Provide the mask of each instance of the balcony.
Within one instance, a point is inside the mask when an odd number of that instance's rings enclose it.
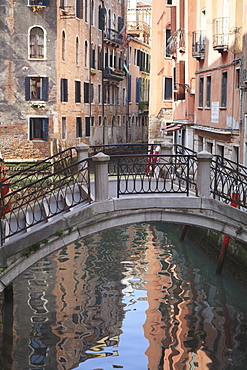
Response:
[[[218,17],[220,18],[215,18],[213,21],[213,49],[219,51],[217,52],[222,53],[228,51],[229,43],[229,18],[227,17]]]
[[[104,42],[113,46],[114,47],[119,47],[119,45],[122,45],[124,41],[123,35],[118,32],[118,31],[111,29],[107,29],[104,33]]]
[[[122,81],[125,77],[125,71],[121,70],[112,67],[108,67],[103,70],[103,78],[109,80],[118,81]]]
[[[198,60],[204,59],[205,53],[205,31],[203,31],[199,30],[201,31],[196,31],[192,32],[192,57],[196,58]]]

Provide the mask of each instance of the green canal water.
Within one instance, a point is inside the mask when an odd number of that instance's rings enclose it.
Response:
[[[59,250],[35,265],[14,281],[13,288],[7,291],[0,336],[0,369],[27,370],[66,370],[70,369],[91,370],[106,370],[115,369],[134,370],[211,369],[215,370],[232,369],[247,369],[247,290],[224,271],[221,277],[215,275],[216,266],[191,240],[179,241],[180,232],[174,225],[156,223],[158,224],[139,224],[118,228],[85,238]]]

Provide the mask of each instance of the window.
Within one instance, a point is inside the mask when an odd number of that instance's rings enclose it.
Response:
[[[92,43],[91,45],[91,68],[95,69],[95,49]]]
[[[45,59],[45,34],[44,30],[40,27],[34,27],[32,28],[31,28],[29,36],[30,37],[29,42],[29,58],[34,59]]]
[[[80,117],[76,117],[76,137],[82,137],[82,118]]]
[[[102,117],[100,116],[98,116],[98,124],[99,126],[102,125]]]
[[[85,117],[85,136],[90,136],[90,117]]]
[[[25,99],[26,101],[33,100],[39,100],[48,101],[48,77],[26,77],[25,80]]]
[[[91,25],[94,25],[94,2],[95,1],[91,0],[91,3],[89,3],[91,7],[90,15],[91,19]]]
[[[85,0],[85,22],[88,22],[88,2],[89,1]]]
[[[68,102],[68,80],[66,79],[61,78],[60,82],[61,92],[61,102]]]
[[[126,105],[126,90],[127,89],[123,88],[123,105]]]
[[[170,43],[171,33],[171,29],[167,28],[165,31],[165,36],[164,41],[165,39],[164,52],[164,57],[169,58],[167,57],[171,57],[171,50]]]
[[[240,86],[240,68],[237,68],[236,71],[236,88],[238,88],[239,90]]]
[[[63,140],[66,139],[66,117],[62,117],[62,138]]]
[[[79,39],[80,38],[76,37],[76,65],[79,65]]]
[[[142,78],[137,77],[136,80],[136,103],[139,103],[141,99],[140,100],[141,90],[141,84]]]
[[[66,44],[66,40],[65,31],[62,31],[62,61],[65,61],[65,56],[66,50],[65,48]]]
[[[132,82],[131,84],[132,80],[132,76],[130,75],[128,75],[128,102],[131,102],[131,88]]]
[[[163,87],[163,100],[171,100],[172,98],[172,78],[170,77],[164,77],[163,84],[164,84]]]
[[[211,76],[207,76],[207,85],[206,89],[207,87],[206,94],[206,107],[211,107]]]
[[[82,18],[82,13],[81,4],[81,0],[76,0],[76,17],[78,18]]]
[[[44,117],[31,117],[29,120],[29,136],[30,140],[43,140],[47,141],[48,139],[48,118]]]
[[[102,50],[100,46],[98,46],[98,70],[102,70]]]
[[[28,5],[32,6],[34,5],[49,6],[49,0],[29,0],[28,3]]]
[[[226,107],[227,103],[227,71],[226,71],[222,73],[222,84],[221,88],[222,86],[221,95],[221,107]]]
[[[101,96],[102,94],[101,89],[101,85],[98,85],[98,104],[101,104]]]
[[[76,103],[80,103],[81,101],[81,81],[75,81],[75,101]]]
[[[172,0],[167,0],[166,3],[168,5],[172,5]]]
[[[88,53],[88,44],[86,39],[85,42],[85,53],[84,66],[87,67]]]
[[[99,5],[98,12],[98,27],[100,30],[104,30],[105,26],[105,12],[106,12],[104,7],[101,7],[101,5]]]
[[[203,107],[203,97],[204,81],[204,77],[200,77],[199,80],[199,102],[198,106],[201,107]]]
[[[93,88],[93,84],[89,84],[88,82],[84,82],[84,103],[88,103],[93,102],[94,92]]]

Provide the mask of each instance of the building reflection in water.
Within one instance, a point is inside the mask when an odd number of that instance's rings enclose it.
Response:
[[[176,234],[177,230],[171,226],[140,224],[112,230],[86,238],[62,249],[36,264],[15,281],[13,285],[13,326],[10,317],[12,303],[4,303],[9,313],[0,314],[0,319],[4,317],[0,333],[0,345],[2,368],[15,370],[56,369],[66,370],[76,368],[79,364],[88,360],[103,357],[118,357],[121,350],[121,337],[127,310],[125,297],[129,295],[129,306],[135,303],[135,291],[143,291],[141,300],[147,300],[146,320],[143,324],[143,334],[149,342],[143,358],[148,358],[148,370],[193,369],[219,369],[238,368],[247,363],[246,301],[242,311],[234,305],[234,300],[240,301],[231,291],[226,293],[221,279],[216,277],[210,267],[204,265],[198,256],[199,252],[193,253],[185,243],[178,243]],[[129,337],[129,355],[135,359],[135,354],[131,352],[131,336]],[[146,367],[139,364],[142,370]],[[173,244],[176,239],[176,248]]]

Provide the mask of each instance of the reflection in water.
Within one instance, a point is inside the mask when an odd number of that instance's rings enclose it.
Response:
[[[86,238],[64,248],[38,263],[19,277],[13,285],[13,315],[11,320],[12,299],[5,302],[5,310],[0,312],[0,319],[4,316],[4,322],[0,330],[1,369],[26,370],[81,369],[85,370],[122,368],[126,370],[211,369],[247,369],[247,303],[245,299],[247,290],[231,282],[227,276],[217,277],[214,272],[215,266],[192,244],[178,241],[178,232],[175,227],[161,224],[142,224],[112,230]]]

